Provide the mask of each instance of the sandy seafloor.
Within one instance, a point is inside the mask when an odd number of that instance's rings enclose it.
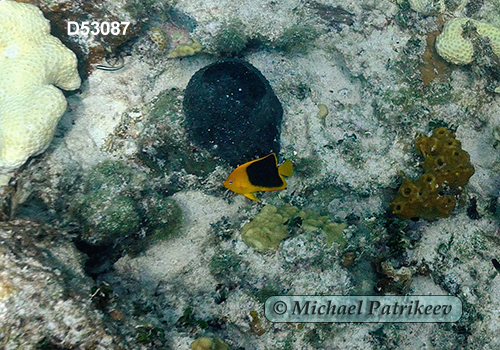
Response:
[[[454,12],[459,4],[445,3],[451,8],[429,14],[417,13],[407,2],[377,1],[274,1],[178,1],[172,8],[197,24],[189,32],[205,49],[190,57],[168,58],[144,32],[125,58],[124,68],[115,72],[94,70],[82,85],[81,92],[68,97],[68,107],[51,147],[21,172],[25,184],[33,173],[32,193],[42,194],[50,215],[48,223],[65,232],[71,227],[67,244],[84,229],[70,213],[59,212],[53,197],[61,197],[67,202],[82,188],[77,181],[102,161],[123,161],[140,170],[143,186],[168,183],[174,176],[181,185],[167,195],[182,211],[182,223],[170,239],[160,240],[138,254],[127,254],[127,248],[102,272],[91,277],[79,274],[80,297],[46,295],[56,305],[75,303],[68,311],[39,311],[41,316],[30,319],[32,336],[9,336],[14,323],[5,322],[1,334],[5,348],[29,349],[44,343],[83,349],[94,328],[107,335],[93,345],[97,348],[152,349],[188,349],[193,341],[201,336],[221,338],[232,349],[492,349],[500,348],[500,279],[490,259],[500,258],[499,212],[495,208],[500,188],[499,155],[494,130],[500,126],[500,96],[490,88],[500,85],[497,68],[474,63],[464,66],[447,65],[444,73],[424,86],[421,76],[427,33],[437,31],[439,22],[466,15],[500,26],[499,1],[472,2]],[[280,140],[282,158],[288,158],[297,166],[284,191],[258,194],[262,201],[255,202],[226,190],[221,184],[232,169],[220,160],[207,175],[195,175],[178,168],[172,173],[152,175],[145,164],[137,161],[139,134],[151,131],[149,111],[159,95],[168,90],[181,102],[187,82],[196,71],[220,58],[219,53],[229,44],[220,39],[232,24],[244,40],[259,39],[236,55],[258,68],[271,84],[284,109]],[[273,324],[264,319],[264,297],[276,294],[347,295],[377,295],[374,289],[382,280],[391,285],[381,293],[420,295],[455,295],[463,301],[464,315],[458,323],[333,323]],[[391,221],[389,206],[404,175],[416,179],[422,172],[413,146],[416,134],[430,135],[434,125],[449,126],[470,156],[475,172],[450,217],[431,221]],[[343,233],[348,246],[325,245],[322,232],[301,232],[284,240],[277,250],[261,253],[247,246],[241,238],[241,228],[267,204],[289,204],[318,212],[339,223],[348,223]],[[109,306],[98,308],[90,300],[91,287],[106,282],[114,294]],[[177,138],[186,138],[181,110],[165,121]],[[10,318],[26,313],[6,308],[7,302],[23,296],[4,292],[0,311]],[[88,311],[84,316],[50,319],[51,312],[72,312],[81,305]],[[82,269],[85,257],[59,262],[70,269]],[[26,201],[17,212],[43,221],[43,215],[35,215]],[[397,254],[390,255],[393,233],[401,233]],[[323,119],[318,116],[318,104],[327,105],[329,114]],[[320,6],[330,6],[331,18],[318,14]],[[381,262],[389,262],[396,272],[380,271]],[[87,336],[79,335],[78,322],[86,324]],[[162,27],[152,15],[148,25]],[[252,320],[251,311],[257,311],[260,324]],[[15,277],[4,277],[17,290]],[[353,253],[354,261],[346,262],[346,252]],[[92,317],[88,325],[77,317]],[[428,272],[417,271],[425,262]],[[110,148],[110,138],[120,140]]]

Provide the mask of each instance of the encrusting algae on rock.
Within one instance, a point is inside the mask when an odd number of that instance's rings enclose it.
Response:
[[[474,168],[470,161],[470,156],[466,151],[462,150],[460,141],[456,140],[454,134],[445,128],[437,128],[433,132],[431,137],[421,136],[416,139],[415,148],[419,154],[423,155],[425,159],[421,164],[425,172],[416,182],[405,177],[396,197],[390,204],[393,213],[400,219],[406,219],[422,217],[428,220],[435,220],[440,217],[449,217],[457,202],[453,195],[460,193],[468,182],[470,177],[474,174]],[[453,193],[446,193],[453,189]]]

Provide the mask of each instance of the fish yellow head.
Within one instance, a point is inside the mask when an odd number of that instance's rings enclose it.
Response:
[[[248,177],[243,169],[237,167],[227,178],[223,184],[226,188],[238,194],[245,194],[250,192],[251,185],[248,180]]]

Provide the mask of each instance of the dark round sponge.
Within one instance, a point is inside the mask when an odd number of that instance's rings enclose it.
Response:
[[[233,59],[229,59],[206,66],[193,75],[186,88],[183,106],[186,116],[186,128],[194,143],[209,150],[213,154],[235,166],[268,154],[272,152],[279,153],[279,135],[283,112],[282,106],[265,77],[252,65],[244,61]]]

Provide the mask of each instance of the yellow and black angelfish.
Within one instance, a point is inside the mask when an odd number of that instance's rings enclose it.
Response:
[[[277,158],[274,152],[266,156],[246,163],[236,168],[228,177],[224,183],[224,186],[235,193],[241,194],[252,200],[258,200],[254,193],[258,191],[276,191],[285,189],[287,184],[283,176],[291,177],[293,170],[293,165],[289,159],[279,166],[277,164]]]

